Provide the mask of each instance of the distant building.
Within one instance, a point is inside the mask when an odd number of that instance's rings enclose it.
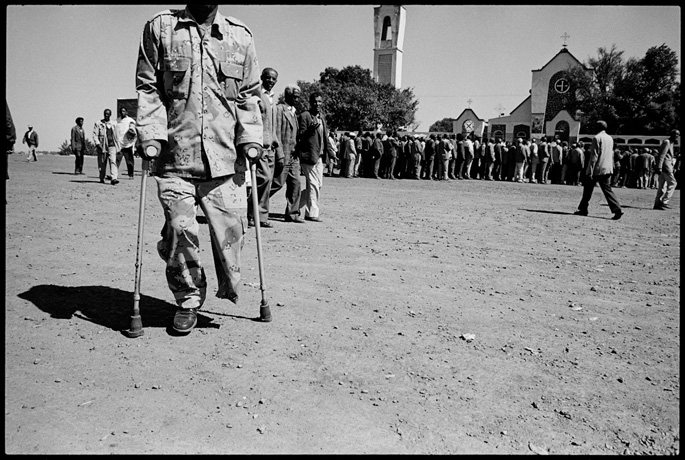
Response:
[[[502,116],[487,120],[489,135],[511,141],[518,137],[523,138],[557,137],[563,141],[574,142],[579,138],[581,127],[580,120],[576,118],[576,114],[569,113],[567,108],[570,103],[575,100],[575,92],[566,76],[569,69],[575,67],[582,67],[587,73],[594,70],[586,66],[576,59],[564,46],[551,60],[540,69],[532,70],[532,82],[529,96],[525,99],[507,116]]]
[[[486,131],[487,123],[485,120],[478,117],[473,109],[467,108],[455,119],[453,121],[453,133],[461,133],[466,135],[472,133],[476,136],[482,137]]]
[[[406,16],[406,9],[400,5],[382,5],[374,8],[374,60],[373,77],[376,82],[383,84],[391,84],[398,89],[401,88],[403,45]]]

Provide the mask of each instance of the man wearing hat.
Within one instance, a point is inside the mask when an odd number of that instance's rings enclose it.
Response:
[[[33,161],[37,161],[36,152],[38,145],[39,141],[37,133],[33,129],[33,125],[28,125],[28,130],[25,134],[23,138],[22,143],[27,144],[28,148],[27,158],[27,162],[30,162],[33,156]]]
[[[670,209],[668,203],[674,192],[677,183],[674,174],[674,164],[675,160],[674,151],[674,145],[677,141],[680,135],[679,130],[672,130],[668,139],[664,140],[660,146],[659,153],[655,169],[657,174],[659,175],[658,180],[657,192],[654,205],[654,210],[663,210]]]
[[[607,123],[602,120],[596,121],[596,129],[597,133],[592,142],[589,160],[585,170],[586,174],[583,185],[583,193],[582,198],[575,215],[587,216],[589,203],[591,198],[596,184],[599,184],[611,211],[614,215],[612,220],[617,220],[621,218],[623,212],[617,199],[611,187],[611,179],[613,172],[613,140],[611,136],[606,133]]]

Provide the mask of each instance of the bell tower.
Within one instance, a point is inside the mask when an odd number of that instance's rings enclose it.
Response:
[[[378,83],[391,84],[397,88],[401,87],[403,45],[406,15],[406,9],[400,5],[382,5],[374,8],[374,37],[375,41],[373,77]]]

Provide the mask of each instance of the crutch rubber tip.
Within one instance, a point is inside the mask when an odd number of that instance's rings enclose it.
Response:
[[[265,322],[271,322],[272,318],[269,306],[261,306],[260,309],[260,318],[259,316],[260,321]]]
[[[144,331],[142,327],[142,323],[140,315],[136,315],[131,317],[131,328],[125,331],[125,335],[130,338],[136,338],[144,335]]]

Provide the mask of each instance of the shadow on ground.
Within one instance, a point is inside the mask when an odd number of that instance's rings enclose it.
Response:
[[[110,287],[102,286],[77,286],[37,285],[17,296],[29,301],[41,310],[49,314],[52,318],[61,319],[69,319],[76,317],[123,333],[130,328],[133,305],[133,293]],[[168,332],[177,306],[159,299],[141,294],[139,305],[143,328],[166,328]],[[196,328],[219,328],[218,324],[212,323],[213,319],[198,313],[198,322]]]

